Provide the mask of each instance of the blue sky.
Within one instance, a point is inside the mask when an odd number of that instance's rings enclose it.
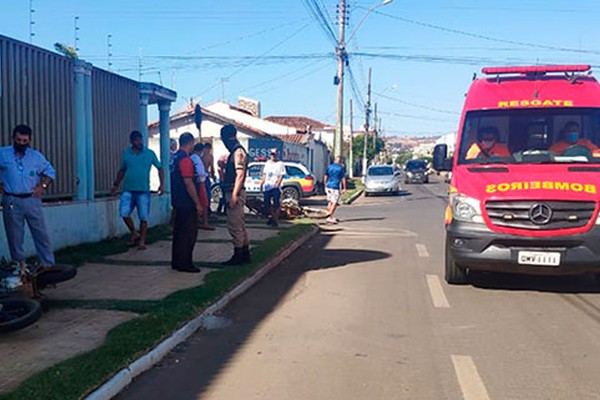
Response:
[[[182,107],[190,97],[200,97],[205,104],[220,99],[235,102],[239,95],[261,100],[263,115],[303,115],[331,123],[335,123],[336,89],[332,83],[337,68],[332,41],[304,6],[306,1],[320,4],[335,33],[336,0],[195,0],[119,0],[95,2],[68,0],[33,0],[35,44],[50,50],[55,42],[72,44],[74,40],[74,17],[78,16],[80,57],[107,69],[107,35],[112,35],[113,70],[134,79],[138,79],[141,62],[142,80],[156,82],[175,89],[180,96],[174,110]],[[373,101],[377,102],[383,126],[388,135],[425,135],[446,133],[456,129],[463,98],[474,73],[489,65],[560,63],[587,63],[600,66],[600,22],[600,3],[596,0],[581,0],[577,2],[543,0],[488,2],[470,0],[448,1],[395,0],[369,15],[347,47],[356,90],[346,80],[346,99],[354,95],[354,126],[364,123],[363,109],[368,67],[373,68]],[[29,42],[29,0],[1,0],[0,34]],[[351,12],[348,33],[352,32],[370,7],[377,4],[376,0],[348,0]]]

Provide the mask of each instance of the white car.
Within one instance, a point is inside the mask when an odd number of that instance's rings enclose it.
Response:
[[[369,167],[365,180],[365,196],[369,196],[373,194],[388,194],[397,195],[401,190],[400,182],[401,176],[400,171],[395,171],[393,167],[389,165],[378,165]]]

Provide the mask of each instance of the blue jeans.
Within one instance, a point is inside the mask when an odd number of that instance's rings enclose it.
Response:
[[[151,197],[150,192],[132,191],[123,191],[121,195],[119,209],[120,216],[123,218],[130,217],[134,209],[137,208],[138,214],[140,221],[148,221],[150,212],[150,199]]]
[[[207,191],[208,205],[208,215],[211,215],[212,210],[211,209],[211,205],[212,195],[211,190],[212,192],[212,182],[210,178],[211,177],[207,177],[205,181],[206,191]]]
[[[19,198],[7,195],[2,196],[2,202],[4,225],[7,237],[11,258],[15,261],[25,261],[24,244],[24,224],[26,221],[31,232],[36,250],[40,260],[43,265],[55,265],[55,260],[43,213],[41,199],[32,197],[26,198]]]
[[[271,200],[272,202],[273,210],[277,210],[280,206],[280,201],[281,191],[278,187],[264,192],[264,212],[266,216],[271,215]]]

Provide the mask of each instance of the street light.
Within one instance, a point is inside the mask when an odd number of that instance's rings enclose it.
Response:
[[[365,21],[369,14],[378,8],[389,4],[393,2],[393,0],[384,0],[384,1],[371,7],[364,15],[357,25],[356,26],[354,30],[350,35],[347,42],[350,42],[364,21]]]
[[[339,34],[338,45],[335,50],[338,61],[338,72],[334,83],[338,86],[337,99],[336,129],[334,137],[334,157],[342,157],[343,129],[343,100],[344,72],[344,67],[347,62],[348,54],[345,47],[346,43],[345,37],[346,11],[346,0],[340,0],[339,11]],[[354,30],[350,35],[348,42],[352,39],[368,15],[376,9],[389,4],[394,0],[383,0],[383,2],[375,5],[368,10],[359,22]]]

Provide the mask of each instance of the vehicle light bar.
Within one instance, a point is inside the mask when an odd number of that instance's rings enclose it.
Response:
[[[488,75],[517,74],[541,74],[553,72],[553,73],[576,72],[585,72],[591,69],[591,65],[547,65],[545,66],[526,66],[504,67],[487,67],[482,69],[482,73]]]

